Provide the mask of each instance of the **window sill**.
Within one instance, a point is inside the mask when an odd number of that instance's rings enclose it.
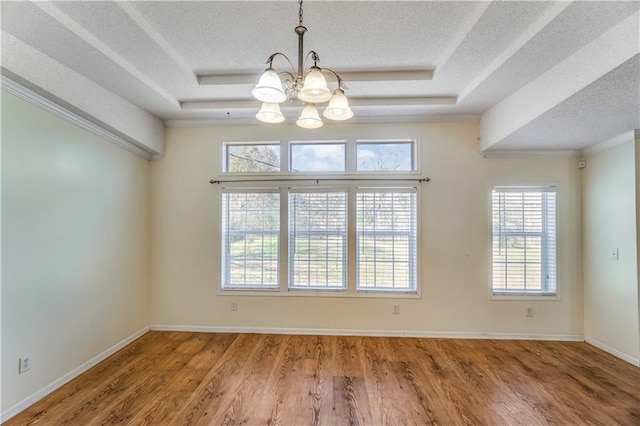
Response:
[[[489,299],[492,300],[504,301],[509,300],[524,300],[529,301],[533,300],[538,301],[560,301],[561,297],[557,294],[528,293],[491,293]]]
[[[360,291],[356,293],[347,293],[346,291],[326,290],[300,290],[296,289],[282,292],[277,289],[262,290],[250,289],[228,289],[228,290],[218,290],[218,296],[241,296],[264,297],[318,297],[341,298],[373,298],[396,299],[421,299],[421,295],[416,292],[399,292],[377,291]]]

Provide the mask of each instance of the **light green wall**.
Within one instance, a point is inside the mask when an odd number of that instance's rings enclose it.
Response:
[[[149,324],[149,162],[114,145],[8,93],[2,92],[2,330],[2,412]],[[32,370],[18,375],[18,358],[26,354],[32,354]]]
[[[636,207],[636,165],[635,142],[631,141],[586,157],[587,166],[583,171],[583,250],[585,325],[585,338],[595,344],[620,355],[637,364],[640,358],[638,288],[638,257],[636,235],[637,212]],[[612,248],[619,248],[619,260],[611,260],[610,253]]]

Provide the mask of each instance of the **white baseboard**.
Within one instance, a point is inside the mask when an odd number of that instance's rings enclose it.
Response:
[[[243,333],[276,334],[319,335],[369,336],[380,337],[401,337],[434,338],[473,339],[527,340],[577,341],[584,341],[583,335],[559,334],[542,334],[508,333],[461,332],[449,331],[409,331],[387,330],[369,330],[335,329],[293,328],[266,328],[244,327],[198,326],[176,325],[151,325],[150,330],[155,331],[174,331],[220,333]]]
[[[597,340],[587,337],[584,338],[585,342],[596,347],[617,357],[635,366],[640,367],[640,359],[631,356],[624,353],[601,342]]]
[[[150,327],[147,326],[131,335],[89,360],[38,391],[27,397],[0,414],[0,422],[4,422],[8,420],[37,402],[49,394],[75,378],[116,352],[145,334],[150,331]]]

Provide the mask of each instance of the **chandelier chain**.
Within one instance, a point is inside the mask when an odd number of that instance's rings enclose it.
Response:
[[[302,6],[303,0],[299,0],[299,25],[302,26],[303,24],[303,11]]]

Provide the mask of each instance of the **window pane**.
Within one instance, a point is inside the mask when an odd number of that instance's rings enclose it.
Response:
[[[356,228],[358,277],[357,288],[361,289],[416,290],[417,260],[417,226],[416,219],[417,215],[416,192],[400,192],[386,191],[384,192],[357,192],[357,205]]]
[[[280,148],[279,144],[251,144],[243,145],[229,144],[225,146],[226,156],[226,172],[275,172],[280,171]]]
[[[555,192],[516,191],[510,190],[504,192],[495,189],[492,196],[493,244],[493,292],[525,292],[551,294],[556,294],[556,249],[555,244],[556,224],[556,197]]]
[[[223,287],[278,287],[279,279],[279,262],[280,198],[279,193],[269,192],[228,192],[223,194],[222,201],[222,216],[223,221],[222,230],[222,277]]]
[[[291,153],[291,171],[298,172],[334,172],[345,171],[346,159],[346,149],[344,143],[293,143],[290,145]]]
[[[414,148],[415,144],[412,142],[357,142],[357,171],[410,171],[414,170]]]
[[[302,193],[294,192],[289,195],[289,216],[290,288],[346,288],[347,202],[346,192],[316,192]]]

